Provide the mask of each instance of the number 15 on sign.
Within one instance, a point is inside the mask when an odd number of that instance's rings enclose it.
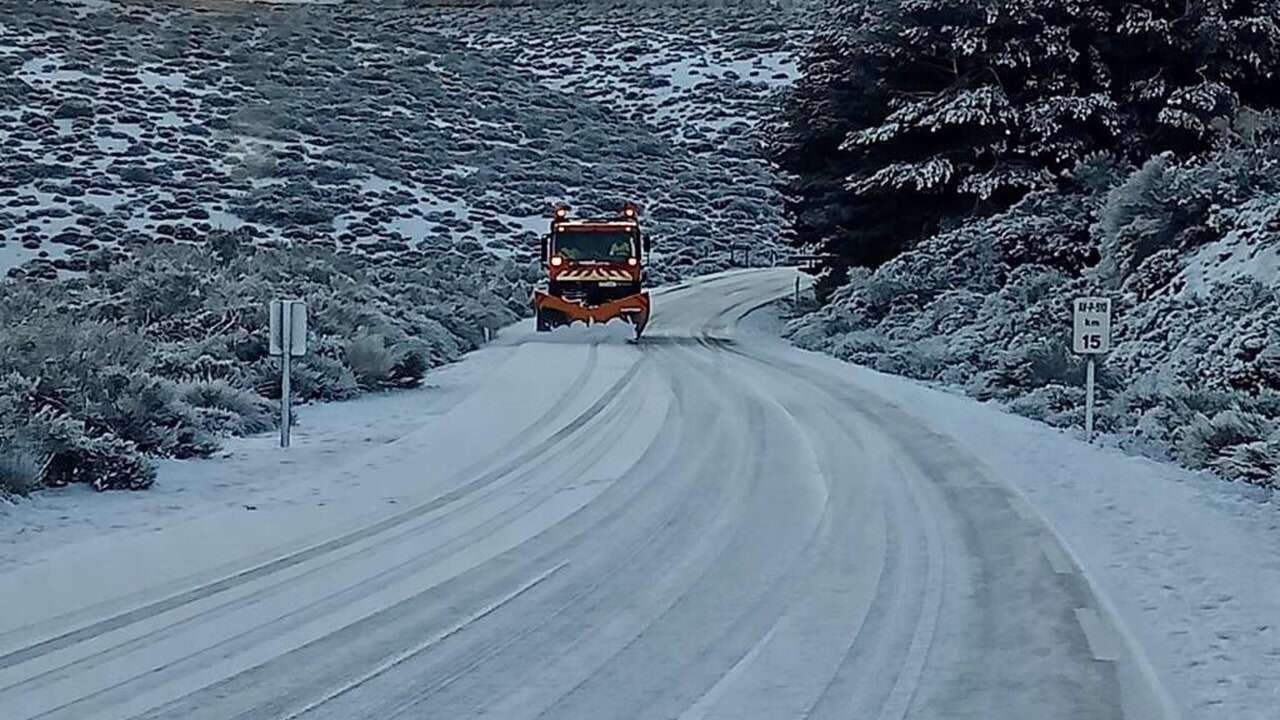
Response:
[[[1095,355],[1107,353],[1110,349],[1111,336],[1111,302],[1109,298],[1093,297],[1075,298],[1073,305],[1073,352],[1088,356],[1086,375],[1086,434],[1088,441],[1092,440],[1094,420],[1095,372]]]

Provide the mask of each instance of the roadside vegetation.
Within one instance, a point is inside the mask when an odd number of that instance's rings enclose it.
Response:
[[[484,333],[512,322],[525,314],[532,268],[486,256],[482,263],[459,251],[429,254],[408,250],[381,258],[314,245],[265,246],[243,233],[221,233],[199,243],[158,244],[135,249],[132,259],[115,260],[105,251],[90,259],[90,269],[81,277],[59,281],[9,280],[0,287],[0,426],[0,490],[21,494],[39,486],[83,482],[98,489],[145,488],[155,479],[147,458],[190,458],[217,451],[221,437],[267,431],[277,423],[278,361],[267,354],[267,303],[274,297],[304,297],[310,306],[309,354],[294,362],[293,387],[299,401],[348,399],[361,393],[418,385],[430,368],[455,360],[484,341]]]
[[[943,384],[1060,427],[1083,426],[1083,362],[1070,353],[1070,300],[1085,294],[1108,294],[1116,310],[1113,349],[1101,366],[1099,426],[1128,450],[1262,485],[1280,486],[1280,202],[1280,25],[1271,2],[1041,2],[845,2],[813,44],[773,146],[774,157],[793,174],[789,196],[799,245],[835,256],[819,280],[826,305],[790,325],[795,342],[879,369]]]

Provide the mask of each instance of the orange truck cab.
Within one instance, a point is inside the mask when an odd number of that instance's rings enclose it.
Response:
[[[604,323],[616,318],[633,324],[638,339],[650,316],[650,297],[643,289],[645,260],[649,250],[648,236],[641,232],[637,206],[628,202],[615,218],[569,219],[567,207],[561,206],[554,211],[549,234],[542,241],[542,260],[547,272],[547,286],[535,290],[533,296],[537,331],[547,332],[559,326],[581,321],[587,324]]]

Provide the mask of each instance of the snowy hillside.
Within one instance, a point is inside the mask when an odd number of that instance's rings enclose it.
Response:
[[[1211,294],[1214,283],[1227,282],[1236,283],[1254,281],[1275,289],[1280,289],[1280,241],[1276,233],[1280,226],[1280,195],[1270,194],[1247,201],[1239,207],[1223,211],[1220,221],[1233,228],[1221,238],[1198,249],[1188,257],[1173,284],[1188,293],[1202,296]]]
[[[219,436],[259,432],[274,422],[263,403],[280,392],[274,363],[262,342],[265,302],[284,293],[307,298],[313,310],[312,353],[298,364],[294,383],[300,401],[329,400],[419,384],[429,369],[454,360],[527,311],[538,246],[553,203],[567,202],[581,212],[615,212],[625,200],[637,201],[656,247],[647,272],[654,283],[726,268],[734,245],[749,246],[755,263],[765,262],[785,234],[776,173],[759,146],[760,127],[795,74],[794,52],[805,35],[804,3],[681,6],[680,23],[670,22],[670,7],[568,2],[530,8],[501,3],[462,8],[451,2],[305,3],[56,1],[0,4],[0,132],[7,156],[0,170],[0,271],[11,277],[0,288],[0,493],[83,480],[99,488],[149,486],[148,458],[203,456],[216,451]]]
[[[782,225],[772,173],[756,148],[755,127],[794,72],[788,14],[768,6],[691,6],[674,25],[663,8],[568,2],[532,12],[522,8],[463,9],[443,3],[365,3],[293,6],[193,3],[174,5],[59,2],[10,4],[0,28],[0,126],[8,136],[6,164],[0,171],[0,265],[44,276],[86,269],[83,252],[101,247],[126,249],[155,239],[195,239],[212,229],[244,228],[257,237],[316,242],[378,254],[414,245],[425,249],[477,245],[503,256],[531,257],[551,202],[612,209],[625,199],[638,200],[652,223],[664,273],[719,267],[729,242],[771,246]]]
[[[786,194],[798,244],[830,257],[818,285],[827,306],[791,325],[797,342],[888,371],[935,381],[1061,427],[1081,428],[1084,414],[1083,360],[1071,352],[1071,300],[1101,293],[1114,300],[1114,347],[1100,368],[1100,427],[1127,448],[1264,485],[1280,485],[1280,210],[1280,30],[1274,3],[1127,0],[1112,2],[843,1],[815,31],[770,151],[790,174]]]
[[[886,371],[937,382],[979,398],[1006,402],[1013,411],[1078,431],[1083,427],[1083,362],[1069,352],[1071,297],[1103,293],[1116,299],[1115,347],[1101,362],[1099,424],[1112,441],[1130,450],[1264,485],[1280,485],[1280,264],[1280,195],[1256,179],[1280,168],[1274,143],[1257,147],[1227,149],[1204,160],[1173,166],[1158,158],[1130,176],[1099,168],[1082,168],[1073,190],[1031,196],[1004,214],[937,235],[871,273],[862,270],[825,308],[792,322],[789,332],[798,343]],[[1255,174],[1239,171],[1245,162],[1255,165]]]

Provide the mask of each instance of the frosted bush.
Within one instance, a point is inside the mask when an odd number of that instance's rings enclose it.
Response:
[[[1081,413],[1084,403],[1084,392],[1080,387],[1052,384],[1037,388],[1026,394],[1017,397],[1009,401],[1008,407],[1011,412],[1060,427],[1075,425],[1077,416]]]
[[[151,482],[144,455],[187,457],[213,453],[219,435],[261,432],[276,422],[271,398],[279,398],[279,359],[266,355],[266,302],[283,294],[307,299],[311,315],[309,354],[292,362],[294,396],[300,401],[346,399],[368,389],[416,385],[431,367],[454,360],[483,341],[483,328],[505,325],[528,311],[529,285],[538,272],[530,264],[480,263],[446,253],[380,260],[301,242],[286,249],[258,245],[240,233],[215,233],[208,243],[139,247],[135,258],[89,273],[77,282],[39,286],[25,282],[0,283],[0,375],[21,378],[13,383],[0,382],[0,411],[20,426],[50,406],[59,413],[34,440],[44,453],[59,448],[47,471],[51,482],[94,482],[101,487],[141,487]],[[123,476],[130,467],[140,470],[135,482]],[[27,377],[40,377],[37,392]]]
[[[6,494],[17,495],[26,495],[41,486],[46,458],[37,445],[29,440],[13,438],[0,438],[0,497]]]
[[[1280,488],[1280,428],[1268,440],[1243,443],[1232,447],[1213,461],[1213,467],[1226,476],[1265,486]]]
[[[218,449],[218,444],[197,419],[192,407],[180,400],[175,383],[141,373],[131,372],[118,368],[109,368],[103,374],[103,388],[89,388],[90,395],[84,414],[87,420],[98,426],[110,428],[112,433],[132,443],[142,452],[163,457],[186,458],[208,454]]]
[[[387,346],[383,337],[372,333],[366,333],[349,340],[344,347],[344,359],[362,389],[370,390],[383,388],[389,383],[395,363],[394,355]]]
[[[1178,457],[1192,467],[1202,468],[1216,465],[1229,450],[1238,446],[1259,442],[1267,437],[1270,423],[1263,416],[1234,410],[1222,410],[1211,417],[1202,413],[1197,413],[1182,431],[1176,447]]]
[[[209,431],[236,435],[247,435],[270,430],[275,424],[275,411],[272,405],[261,395],[235,387],[225,380],[216,380],[182,383],[177,390],[183,401],[200,410],[220,412],[201,415],[210,420],[214,427],[205,426]]]
[[[30,418],[29,430],[32,436],[39,439],[48,458],[44,480],[46,484],[57,486],[72,483],[85,483],[97,490],[126,489],[135,490],[147,488],[155,481],[155,471],[134,444],[109,433],[91,430],[83,422],[51,408],[44,408]]]
[[[870,364],[877,357],[886,352],[891,345],[890,341],[881,334],[873,331],[854,331],[835,339],[829,349],[836,356],[849,361],[862,364]]]
[[[1176,248],[1164,248],[1153,253],[1140,262],[1132,273],[1124,280],[1123,289],[1136,295],[1138,299],[1145,300],[1170,290],[1170,286],[1181,270],[1181,253]]]
[[[320,400],[327,401],[351,399],[359,395],[362,389],[352,369],[339,357],[317,352],[293,361],[291,383],[295,399],[302,401]],[[278,364],[274,362],[269,363],[268,377],[270,384],[268,392],[269,397],[279,398],[280,394]]]

